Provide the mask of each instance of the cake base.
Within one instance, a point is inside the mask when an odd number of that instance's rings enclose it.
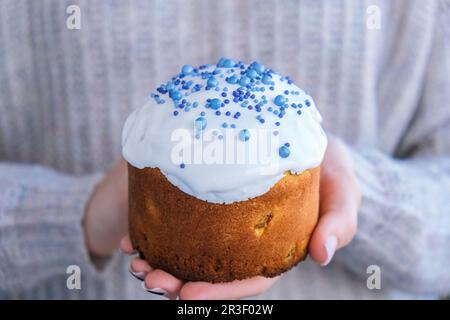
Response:
[[[152,267],[164,270],[183,280],[192,281],[225,282],[257,276],[274,277],[290,269],[306,257],[309,240],[318,220],[320,167],[308,170],[298,175],[288,174],[263,195],[249,200],[230,204],[215,204],[200,200],[185,193],[170,183],[159,169],[150,168],[138,169],[128,164],[129,180],[129,231],[133,246]]]

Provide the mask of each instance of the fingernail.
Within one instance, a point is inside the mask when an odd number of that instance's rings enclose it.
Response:
[[[134,272],[131,268],[130,266],[129,270],[130,274],[137,279],[141,281],[143,281],[146,275],[146,272]]]
[[[168,294],[167,291],[163,290],[165,289],[157,288],[147,288],[147,287],[144,280],[142,283],[142,288],[146,291],[151,293],[154,294],[162,296],[166,296],[167,298]]]
[[[321,262],[321,266],[325,266],[329,264],[333,257],[335,253],[337,246],[337,240],[336,236],[332,235],[330,237],[329,235],[325,243],[325,247],[327,254],[327,258],[322,264]]]
[[[121,250],[123,249],[119,247],[119,251],[121,254],[132,255],[139,253],[135,250],[131,251],[133,252],[128,252]]]

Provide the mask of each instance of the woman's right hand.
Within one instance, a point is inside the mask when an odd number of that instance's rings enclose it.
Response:
[[[243,280],[238,280],[225,283],[216,283],[183,281],[164,271],[159,269],[153,269],[145,260],[135,257],[132,261],[130,267],[130,273],[137,279],[142,281],[142,285],[145,290],[151,293],[159,295],[163,295],[171,299],[179,298],[184,300],[201,299],[237,299],[257,295],[262,293],[271,287],[281,276],[270,278],[259,276]],[[127,235],[121,242],[121,250],[127,254],[136,254],[133,248],[130,240]]]

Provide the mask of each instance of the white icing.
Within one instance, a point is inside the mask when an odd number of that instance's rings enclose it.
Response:
[[[192,94],[190,89],[181,93],[189,92],[189,96],[182,96],[189,102],[198,102],[199,106],[187,112],[177,107],[167,94],[160,96],[167,102],[158,105],[153,98],[143,106],[133,111],[126,121],[122,134],[122,154],[129,163],[137,168],[154,167],[159,168],[170,182],[186,193],[203,200],[215,203],[230,203],[249,199],[264,194],[283,177],[284,172],[300,173],[305,170],[319,166],[323,158],[327,143],[327,139],[320,125],[322,119],[311,97],[302,90],[276,74],[272,74],[275,90],[271,91],[266,84],[264,92],[258,91],[252,92],[260,102],[264,94],[269,102],[263,106],[260,113],[243,107],[238,103],[233,102],[232,91],[240,87],[238,84],[230,84],[225,81],[231,69],[219,68],[224,76],[216,75],[220,91],[202,89]],[[235,148],[250,148],[260,141],[259,137],[270,137],[273,148],[269,150],[260,147],[256,149],[267,157],[259,157],[256,163],[248,160],[243,163],[208,163],[211,159],[205,159],[197,164],[191,151],[192,157],[183,157],[184,168],[180,168],[180,162],[172,156],[174,148],[179,147],[179,141],[172,141],[172,134],[180,132],[180,128],[191,140],[189,146],[193,148],[203,141],[202,147],[194,149],[207,153],[214,146],[235,142]],[[274,103],[275,97],[285,91],[299,91],[298,95],[288,94],[289,103],[303,104],[302,109],[288,107],[282,119],[267,110],[268,108],[279,109]],[[219,116],[215,115],[216,110],[205,108],[206,100],[214,98],[229,99],[230,103],[219,109],[223,113]],[[195,139],[196,131],[194,124],[203,110],[208,126],[202,131],[200,139]],[[289,143],[290,156],[286,158],[280,158],[279,147],[285,143]],[[186,76],[183,80],[206,85],[207,80],[197,76]],[[243,128],[251,131],[250,139],[245,142],[238,139],[239,133]],[[224,137],[221,141],[211,133],[219,130]],[[227,98],[221,96],[223,87],[228,87]],[[261,124],[256,118],[260,114],[266,122]],[[244,155],[242,149],[235,150],[235,155]],[[217,67],[211,66],[201,71],[212,71]],[[242,115],[237,119],[232,117],[237,111]],[[304,100],[309,100],[311,105],[306,108]],[[227,122],[228,129],[222,128],[222,122]],[[225,116],[225,111],[230,111],[232,116]],[[235,129],[228,127],[233,123],[237,125]],[[280,132],[276,137],[273,133],[274,129]],[[178,116],[173,115],[174,110],[179,110]],[[280,126],[276,126],[274,122],[280,122]],[[249,105],[257,104],[250,100]],[[301,110],[302,114],[298,115],[297,110]]]

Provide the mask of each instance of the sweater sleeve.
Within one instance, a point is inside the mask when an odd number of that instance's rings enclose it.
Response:
[[[437,21],[435,38],[424,83],[424,89],[420,105],[411,124],[398,148],[394,158],[379,151],[349,147],[359,181],[362,187],[363,199],[359,215],[358,231],[354,241],[337,256],[337,260],[367,278],[366,269],[369,265],[378,265],[381,269],[382,286],[399,289],[410,293],[433,294],[450,294],[450,98],[450,5],[446,2],[442,2],[441,19]]]
[[[85,206],[95,186],[102,176],[98,173],[84,176],[74,176],[63,174],[41,166],[6,163],[0,163],[0,291],[12,292],[28,289],[39,283],[43,283],[53,276],[66,273],[66,268],[71,265],[77,265],[85,272],[96,272],[90,261],[89,255],[86,248],[82,223]]]

